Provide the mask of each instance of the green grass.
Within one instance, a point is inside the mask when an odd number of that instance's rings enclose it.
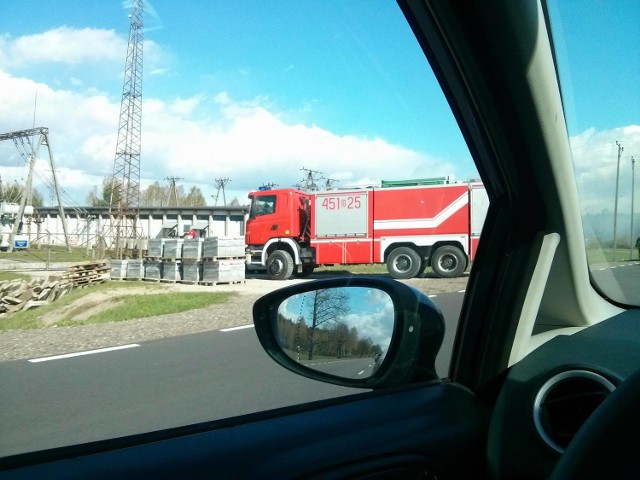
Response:
[[[587,258],[590,265],[602,263],[614,262],[614,248],[598,248],[596,249],[587,249]],[[630,260],[630,251],[628,247],[626,248],[617,248],[615,258],[617,262]],[[634,248],[632,260],[638,260],[638,249]]]
[[[177,313],[202,308],[214,304],[225,303],[230,294],[226,292],[172,292],[172,295],[135,295],[117,296],[112,299],[116,301],[122,301],[123,303],[113,308],[97,314],[86,320],[76,321],[70,318],[55,323],[60,326],[95,324],[100,323],[116,322],[149,317],[159,315]],[[82,312],[69,312],[68,318]]]
[[[86,288],[76,289],[51,304],[26,311],[17,312],[0,320],[0,331],[19,329],[36,329],[46,327],[40,319],[46,314],[68,306],[77,300],[91,293],[108,291],[120,288],[144,288],[153,291],[158,291],[158,295],[120,295],[114,292],[113,298],[121,300],[123,304],[97,314],[80,322],[72,321],[71,317],[91,307],[91,305],[74,309],[66,313],[64,318],[52,325],[81,325],[120,321],[185,311],[204,307],[211,304],[224,303],[232,293],[222,292],[173,292],[169,295],[163,294],[164,286],[157,284],[150,284],[146,282],[108,282]]]
[[[13,271],[0,271],[0,281],[14,280],[17,279],[21,280],[25,280],[27,281],[31,279],[31,277],[30,276],[12,272]]]
[[[314,273],[333,274],[343,274],[348,272],[358,274],[383,274],[388,273],[385,264],[363,264],[361,265],[346,265],[324,266],[319,267],[314,270]]]
[[[64,246],[51,246],[43,245],[40,250],[33,244],[28,250],[19,250],[12,252],[0,252],[0,260],[12,260],[24,262],[78,262],[92,260],[92,251],[87,252],[86,248],[72,248],[70,253]]]

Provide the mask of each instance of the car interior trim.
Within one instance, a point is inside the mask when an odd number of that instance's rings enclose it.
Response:
[[[595,381],[603,386],[611,392],[615,390],[616,386],[610,381],[600,374],[587,370],[568,370],[555,375],[546,381],[539,390],[534,400],[533,411],[534,424],[538,433],[545,443],[558,452],[563,453],[565,449],[556,443],[548,433],[543,424],[542,417],[542,405],[553,388],[564,381],[574,378],[583,378]]]

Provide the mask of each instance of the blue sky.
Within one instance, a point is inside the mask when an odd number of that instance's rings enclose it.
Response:
[[[370,338],[374,343],[379,345],[386,351],[393,333],[395,321],[394,305],[392,299],[387,293],[380,290],[361,287],[350,287],[338,289],[349,295],[346,303],[351,311],[340,320],[346,323],[349,328],[356,327],[361,339]],[[300,294],[292,297],[282,304],[278,311],[294,322],[302,315],[309,328],[312,324],[313,316],[313,302],[314,296],[310,294]],[[320,328],[328,328],[326,324]]]
[[[144,59],[142,185],[180,175],[184,186],[197,184],[207,196],[214,193],[214,177],[231,177],[226,197],[244,200],[247,192],[268,181],[287,187],[300,180],[302,166],[320,171],[346,185],[393,179],[450,175],[457,180],[476,176],[469,153],[434,77],[397,5],[393,2],[292,1],[181,2],[156,0],[147,5]],[[36,123],[50,129],[58,174],[64,187],[79,204],[83,204],[89,189],[112,171],[128,29],[128,8],[119,0],[58,1],[26,0],[18,2],[0,0],[0,132],[19,130],[32,127],[34,99],[38,95]],[[613,25],[624,26],[614,39],[621,52],[618,68],[593,68],[610,58],[599,41],[601,23],[562,23],[567,36],[566,49],[572,56],[576,45],[585,45],[588,58],[581,54],[569,63],[576,86],[567,92],[571,134],[577,137],[583,151],[594,151],[593,145],[611,143],[611,135],[623,140],[619,129],[639,124],[638,115],[638,86],[637,18],[622,9],[601,8],[603,2],[563,2],[562,15],[574,19],[571,8],[595,7]],[[0,145],[0,172],[5,182],[27,175],[16,154],[6,142]],[[628,88],[608,89],[613,76]],[[585,158],[585,166],[596,160]]]
[[[565,35],[555,43],[561,61],[567,62],[561,73],[567,75],[562,79],[566,84],[565,92],[570,133],[577,134],[589,128],[606,129],[640,123],[640,6],[636,0],[618,0],[614,3],[602,0],[591,0],[569,1],[555,1],[557,8],[552,7],[552,16],[558,13],[561,23],[558,30]]]
[[[550,11],[556,42],[567,122],[572,142],[575,169],[584,213],[612,212],[614,208],[617,159],[616,141],[625,147],[620,162],[619,211],[629,213],[631,203],[631,156],[640,161],[640,27],[640,4],[635,0],[621,0],[613,3],[601,0],[550,1]],[[640,211],[636,191],[634,211]]]

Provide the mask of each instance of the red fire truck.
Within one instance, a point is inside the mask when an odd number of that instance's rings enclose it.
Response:
[[[400,280],[421,275],[429,264],[437,275],[444,277],[460,277],[474,256],[489,202],[483,185],[478,183],[441,185],[304,192],[293,188],[254,191],[248,195],[251,200],[250,215],[246,225],[247,263],[248,269],[265,269],[270,279],[284,280],[292,275],[307,276],[319,265],[343,265],[385,263],[391,276]]]

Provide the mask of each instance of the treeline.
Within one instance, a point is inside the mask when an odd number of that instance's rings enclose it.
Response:
[[[15,203],[20,203],[25,191],[25,186],[15,182],[8,185],[0,184],[0,202]],[[36,189],[32,189],[30,202],[27,203],[35,208],[44,206],[44,201],[42,196]]]
[[[207,205],[205,197],[200,189],[196,186],[192,186],[186,191],[184,186],[173,183],[165,184],[161,184],[157,181],[140,191],[139,204],[140,207],[194,207]],[[112,201],[112,190],[114,191],[113,200],[115,206],[124,195],[123,190],[123,186],[118,182],[114,185],[111,177],[104,177],[101,190],[96,185],[89,194],[86,200],[88,205],[93,206],[109,206]],[[229,205],[239,205],[239,201],[234,198]]]
[[[278,321],[278,329],[280,342],[283,348],[300,353],[302,359],[312,360],[315,355],[339,358],[372,357],[382,352],[381,346],[373,343],[370,337],[362,338],[356,327],[349,327],[345,322],[340,320],[319,326],[314,328],[306,324],[302,318],[293,321],[279,314]]]

